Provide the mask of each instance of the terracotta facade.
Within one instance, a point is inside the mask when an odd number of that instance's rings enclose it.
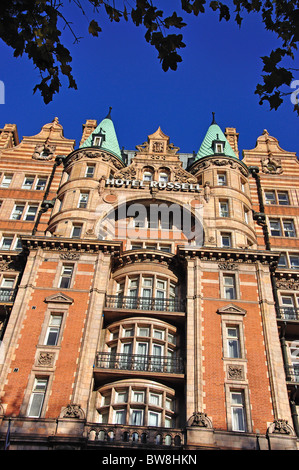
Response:
[[[75,141],[64,137],[62,127],[56,118],[36,135],[19,141],[15,125],[7,124],[0,132],[0,228],[1,338],[0,391],[0,433],[2,448],[10,422],[10,449],[123,449],[129,447],[160,450],[241,449],[298,449],[298,405],[299,299],[298,295],[299,255],[299,168],[296,154],[280,148],[277,139],[264,132],[252,150],[238,150],[238,132],[233,128],[225,128],[225,141],[217,140],[210,152],[200,158],[180,153],[160,128],[133,152],[123,150],[120,156],[98,145],[82,145],[97,129],[97,121],[86,120],[79,148],[75,149]],[[221,145],[230,145],[235,157],[227,155]]]

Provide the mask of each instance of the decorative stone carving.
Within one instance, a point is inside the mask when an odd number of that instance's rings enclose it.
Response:
[[[206,202],[209,202],[211,194],[210,182],[207,181],[204,186],[204,198]]]
[[[157,142],[153,142],[152,146],[153,150],[153,152],[163,152],[164,148],[163,142],[155,141]]]
[[[244,370],[243,366],[233,365],[228,365],[227,368],[227,378],[233,380],[244,380]]]
[[[178,165],[175,165],[173,168],[174,177],[174,181],[184,183],[192,183],[196,184],[197,182],[197,178],[196,178],[187,171]]]
[[[60,253],[60,259],[67,260],[78,260],[80,258],[80,254],[75,252],[69,251],[65,251],[67,252]]]
[[[84,412],[79,404],[68,404],[67,407],[62,410],[61,415],[62,419],[63,418],[84,419],[85,417]]]
[[[273,433],[274,434],[286,434],[291,435],[289,434],[294,434],[292,427],[289,425],[287,420],[281,419],[277,419],[269,426],[268,431],[269,434]]]
[[[47,160],[45,161],[51,160],[53,159],[55,150],[56,150],[56,146],[52,145],[53,146],[50,146],[46,144],[37,144],[33,153],[32,158],[38,160]]]
[[[219,269],[224,270],[236,270],[238,268],[236,263],[230,262],[224,261],[226,262],[222,262],[218,264]]]
[[[212,428],[212,424],[210,419],[209,419],[205,413],[201,412],[194,412],[190,418],[189,419],[187,425],[190,426],[199,427]]]
[[[271,174],[279,174],[283,173],[283,170],[281,164],[281,159],[272,157],[266,157],[261,160],[262,170],[264,173]]]
[[[299,290],[299,282],[298,280],[290,279],[285,279],[281,280],[276,280],[276,285],[278,289],[284,289],[295,290]]]
[[[53,367],[55,355],[54,353],[46,352],[40,352],[39,356],[37,360],[37,364],[38,366],[49,367]]]
[[[117,179],[117,178],[122,179],[134,179],[136,175],[136,169],[134,166],[130,165],[129,167],[124,168],[119,171],[115,173],[114,178]]]
[[[0,271],[20,271],[21,269],[21,264],[15,260],[10,261],[8,260],[1,260],[0,263]]]

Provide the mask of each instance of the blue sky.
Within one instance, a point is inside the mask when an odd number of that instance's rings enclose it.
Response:
[[[234,21],[220,22],[213,12],[195,17],[189,15],[185,17],[189,24],[183,31],[186,48],[181,50],[183,60],[176,71],[163,72],[155,49],[145,42],[143,28],[129,23],[111,23],[104,17],[99,22],[103,31],[97,39],[87,33],[88,23],[76,9],[70,12],[74,28],[83,39],[75,45],[69,33],[65,33],[65,41],[73,56],[72,68],[78,85],[78,91],[68,89],[66,80],[62,80],[63,86],[59,94],[55,95],[52,103],[45,105],[39,93],[32,94],[33,87],[39,80],[38,72],[26,57],[15,59],[13,53],[4,43],[0,43],[1,64],[0,79],[5,83],[5,104],[0,105],[0,127],[9,122],[17,125],[20,138],[37,134],[45,123],[50,122],[57,116],[64,129],[65,138],[75,139],[78,147],[81,138],[82,126],[87,119],[97,119],[98,122],[106,116],[110,105],[120,147],[133,150],[160,126],[174,145],[179,147],[181,152],[197,152],[212,118],[212,112],[216,112],[216,121],[223,130],[227,127],[235,127],[239,133],[239,150],[255,148],[256,138],[265,130],[278,139],[282,149],[299,153],[298,132],[299,117],[293,112],[293,105],[288,97],[277,111],[270,111],[268,104],[260,106],[258,96],[253,93],[262,73],[261,56],[269,54],[279,43],[271,33],[266,31],[257,15],[245,16],[244,23],[240,30]],[[166,0],[159,5],[170,4]]]

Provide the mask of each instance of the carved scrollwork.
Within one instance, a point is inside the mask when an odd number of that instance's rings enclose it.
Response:
[[[67,260],[78,260],[80,258],[80,254],[75,252],[69,251],[67,251],[60,254],[60,259]]]
[[[69,404],[62,410],[61,415],[61,417],[64,418],[83,419],[85,418],[85,414],[80,405],[76,404]]]
[[[242,366],[234,365],[228,365],[227,370],[227,378],[233,380],[244,380],[244,369]]]
[[[194,412],[190,418],[189,419],[187,425],[190,426],[199,427],[212,428],[212,423],[211,421],[206,414],[207,413],[199,412]]]
[[[236,270],[238,267],[236,263],[230,262],[225,261],[218,264],[219,269],[224,270]]]
[[[54,145],[51,146],[46,144],[37,144],[35,148],[33,153],[32,158],[38,160],[43,160],[47,161],[53,159],[55,150],[56,150],[56,146]]]
[[[290,279],[284,279],[282,280],[276,280],[276,285],[278,289],[299,290],[299,282],[298,280]]]
[[[40,352],[39,356],[37,360],[37,365],[39,366],[48,367],[52,367],[54,363],[55,354],[54,353],[46,352]]]
[[[294,432],[291,426],[289,425],[287,420],[283,419],[278,419],[271,423],[271,424],[268,429],[268,433],[279,434],[283,434],[292,435],[295,433]]]

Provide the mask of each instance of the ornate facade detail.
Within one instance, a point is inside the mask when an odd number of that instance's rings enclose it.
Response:
[[[283,173],[283,170],[281,164],[281,159],[279,158],[270,157],[266,157],[261,160],[262,170],[264,173],[275,174],[279,174]]]
[[[61,415],[62,419],[63,418],[84,419],[85,417],[84,411],[82,409],[80,405],[76,404],[68,404],[67,407],[62,410]]]
[[[200,412],[194,412],[187,422],[187,426],[197,427],[212,428],[212,424],[206,413]]]
[[[1,260],[0,263],[0,271],[4,272],[5,271],[20,271],[21,269],[21,263],[16,260]]]
[[[227,378],[233,380],[244,380],[244,370],[243,366],[233,365],[228,365],[227,368]]]
[[[38,366],[49,367],[53,367],[54,363],[55,354],[54,353],[46,352],[40,352],[37,360],[37,364]]]
[[[286,434],[288,435],[293,434],[293,430],[291,426],[289,425],[287,420],[283,419],[278,419],[271,423],[271,424],[268,429],[268,433],[279,434]]]
[[[52,160],[54,157],[54,153],[56,149],[55,145],[50,146],[46,144],[37,144],[33,153],[32,158],[38,160],[47,160],[45,161]]]
[[[195,177],[178,165],[176,165],[173,167],[174,177],[174,181],[184,183],[197,183],[197,181],[196,177]]]
[[[236,263],[225,261],[218,264],[219,269],[224,270],[237,270],[238,267]]]
[[[299,290],[299,280],[291,279],[283,279],[281,280],[276,280],[276,285],[278,289],[298,290]]]
[[[65,251],[67,252],[60,253],[60,259],[67,260],[76,260],[80,259],[80,254],[76,252],[69,251]]]

